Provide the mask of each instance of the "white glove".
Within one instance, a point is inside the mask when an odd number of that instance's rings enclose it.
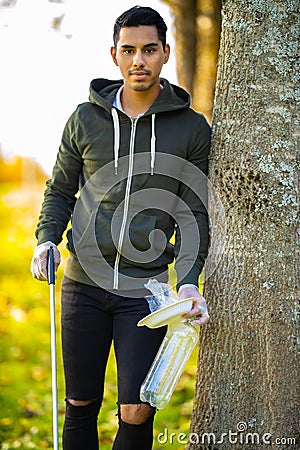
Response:
[[[183,314],[185,318],[190,320],[190,323],[194,326],[202,325],[208,322],[209,318],[206,302],[205,298],[199,293],[197,286],[189,284],[185,284],[180,287],[178,294],[180,300],[187,298],[194,298],[192,309],[187,314]]]
[[[60,263],[60,253],[58,249],[55,244],[50,241],[45,242],[39,245],[35,248],[33,257],[31,261],[30,271],[31,271],[33,277],[39,280],[47,280],[48,278],[47,268],[48,260],[48,251],[51,247],[53,248],[54,264],[54,270],[56,274],[56,272]]]

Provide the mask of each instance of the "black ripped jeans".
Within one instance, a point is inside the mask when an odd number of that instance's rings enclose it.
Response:
[[[137,404],[141,403],[139,395],[140,387],[148,371],[166,332],[166,327],[155,329],[136,326],[137,322],[151,311],[145,298],[129,298],[116,295],[97,287],[90,286],[76,282],[65,277],[62,286],[62,340],[67,402],[63,438],[63,450],[98,450],[97,418],[103,397],[105,372],[110,349],[113,342],[116,357],[118,380],[118,404]],[[153,414],[146,422],[140,425],[125,424],[119,417],[119,428],[113,450],[151,450],[152,443]],[[87,406],[72,406],[67,399],[80,400],[95,400]]]

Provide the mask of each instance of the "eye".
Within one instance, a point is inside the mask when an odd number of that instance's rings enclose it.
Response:
[[[127,49],[122,52],[125,54],[132,54],[133,52],[133,50],[131,49]]]
[[[157,50],[154,48],[147,48],[149,49],[145,49],[145,53],[146,53],[150,54],[155,52]]]

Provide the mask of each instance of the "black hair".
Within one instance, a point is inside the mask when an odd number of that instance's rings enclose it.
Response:
[[[167,27],[165,22],[158,12],[150,7],[143,7],[137,5],[126,11],[119,16],[116,20],[114,26],[113,35],[113,39],[114,45],[116,48],[121,28],[126,27],[130,27],[142,25],[156,26],[158,33],[159,40],[162,42],[163,49],[165,49],[166,43],[166,37]]]

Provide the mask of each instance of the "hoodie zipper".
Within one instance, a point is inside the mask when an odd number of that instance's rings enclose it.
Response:
[[[134,146],[136,130],[137,119],[131,119],[131,131],[129,153],[129,160],[128,173],[125,194],[124,201],[124,205],[123,216],[120,231],[117,249],[117,253],[115,259],[114,270],[113,289],[118,289],[119,281],[119,264],[121,256],[121,252],[124,239],[127,220],[129,208],[129,203],[133,172],[134,152]]]

